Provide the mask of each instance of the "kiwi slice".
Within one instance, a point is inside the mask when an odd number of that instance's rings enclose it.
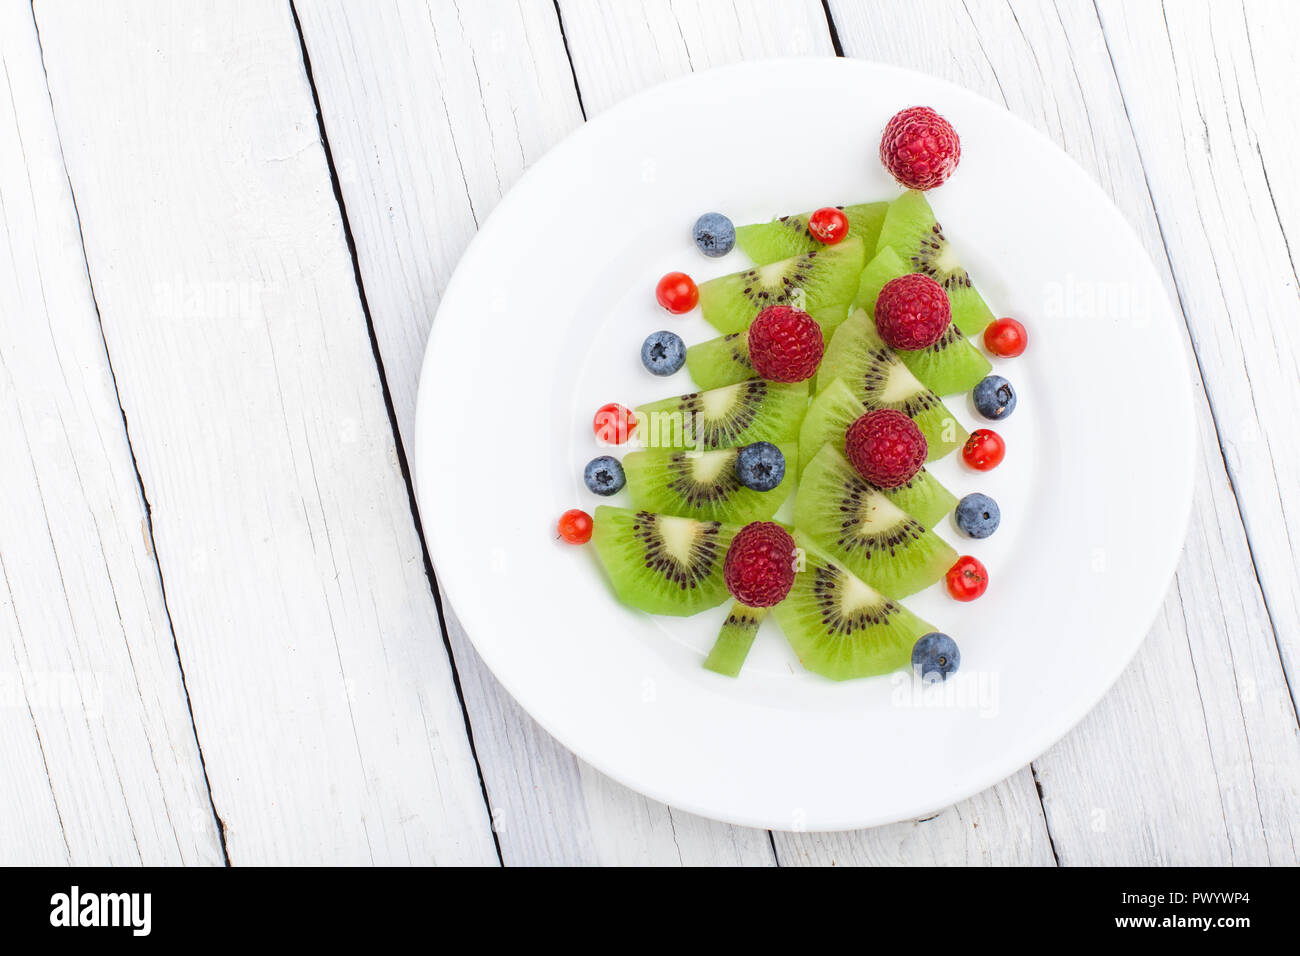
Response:
[[[884,495],[899,508],[918,521],[926,528],[932,530],[957,506],[958,498],[923,467],[910,481],[899,487],[881,490]]]
[[[635,409],[638,439],[650,448],[675,448],[710,449],[734,447],[758,441],[781,443],[796,439],[807,407],[808,382],[785,384],[753,379],[747,381],[650,403]]]
[[[686,365],[693,382],[702,389],[711,389],[743,381],[758,376],[749,358],[747,330],[717,337],[689,347],[686,352]],[[829,342],[835,328],[846,320],[848,309],[847,303],[818,310],[810,315],[821,327],[824,342]]]
[[[741,226],[736,229],[737,244],[756,264],[761,265],[824,248],[824,244],[807,229],[811,212],[784,216],[765,223]],[[889,205],[887,201],[835,207],[844,211],[849,223],[848,239],[859,238],[868,252],[875,249],[885,215]]]
[[[702,452],[665,450],[638,451],[627,454],[622,462],[633,507],[648,511],[742,525],[750,522],[769,520],[790,494],[797,471],[797,445],[791,442],[779,446],[786,460],[786,476],[777,487],[769,491],[757,491],[741,485],[734,468],[740,449],[730,448]]]
[[[950,323],[938,343],[921,350],[894,350],[899,358],[920,381],[937,394],[943,396],[970,390],[992,370],[991,363],[970,342],[955,324]],[[863,271],[854,305],[874,317],[876,299],[886,283],[910,272],[892,248],[887,247],[880,250]]]
[[[839,451],[827,443],[807,466],[801,477],[795,499],[794,524],[821,545],[854,574],[890,598],[902,598],[937,582],[957,560],[958,553],[933,531],[902,510],[879,489],[862,479]]]
[[[795,533],[796,545],[803,549],[804,563],[787,598],[773,609],[773,615],[804,668],[836,681],[884,674],[909,665],[912,647],[921,636],[935,629],[896,602],[881,594],[816,547],[804,534]]]
[[[757,377],[757,373],[749,359],[747,330],[725,335],[690,346],[686,351],[686,367],[693,382],[702,389],[712,389]]]
[[[723,564],[730,542],[738,528],[718,522],[601,506],[595,509],[593,538],[596,552],[611,581],[617,598],[626,605],[655,614],[686,616],[719,605],[729,597],[723,577]]]
[[[860,308],[837,328],[827,348],[818,373],[818,388],[824,391],[835,378],[841,379],[863,406],[869,409],[890,408],[901,410],[915,421],[928,442],[928,460],[937,460],[964,443],[968,434],[937,395],[920,382],[878,335],[873,317]]]
[[[958,260],[923,193],[908,190],[891,203],[882,224],[877,249],[892,248],[910,271],[925,273],[935,279],[948,293],[952,307],[953,323],[967,336],[977,336],[993,319],[993,315],[973,285],[968,273]]]
[[[849,303],[857,292],[861,272],[865,262],[865,246],[860,239],[847,239],[837,244],[707,281],[699,285],[699,303],[703,317],[720,332],[726,334],[745,330],[760,310],[771,305],[790,305],[812,313],[824,308]]]
[[[709,654],[704,662],[704,668],[726,676],[737,677],[751,647],[759,627],[767,612],[767,608],[751,608],[736,601],[732,607]]]

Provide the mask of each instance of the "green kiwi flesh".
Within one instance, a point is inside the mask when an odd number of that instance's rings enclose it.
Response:
[[[773,615],[801,663],[809,671],[836,681],[881,675],[908,666],[913,644],[933,628],[900,604],[884,596],[818,548],[805,534],[795,533],[796,545],[803,549],[804,561],[789,596],[772,610]]]
[[[723,603],[729,596],[723,577],[723,561],[737,527],[718,523],[599,505],[594,513],[593,545],[621,603],[650,613],[681,616],[691,615]]]
[[[703,666],[707,669],[729,677],[738,676],[751,647],[759,627],[767,612],[767,608],[751,608],[736,601],[732,607]]]
[[[783,216],[766,223],[737,226],[736,233],[737,244],[755,264],[761,265],[824,248],[824,244],[809,231],[808,224],[812,212]],[[844,212],[849,224],[847,239],[861,239],[868,253],[875,249],[889,202],[875,202],[836,207]]]
[[[743,381],[758,376],[749,358],[747,330],[717,337],[688,347],[686,351],[686,367],[693,382],[701,389],[711,389]],[[848,304],[819,309],[810,315],[821,327],[824,342],[828,344],[835,328],[847,318]]]
[[[938,396],[920,382],[878,335],[873,317],[859,308],[837,328],[824,354],[818,374],[818,386],[822,391],[836,378],[841,379],[866,409],[891,408],[902,411],[915,421],[928,442],[928,460],[938,460],[964,443],[968,434]]]
[[[752,522],[769,520],[789,496],[797,474],[797,445],[792,441],[779,446],[786,460],[786,473],[782,482],[770,491],[756,491],[741,484],[734,469],[740,449],[732,448],[700,452],[683,450],[653,450],[630,452],[622,460],[628,490],[633,506],[639,510],[742,525]]]
[[[907,513],[859,475],[839,451],[827,443],[804,470],[795,496],[794,525],[822,546],[827,553],[888,598],[903,598],[937,582],[957,560],[957,552],[933,531]]]
[[[691,448],[703,450],[733,447],[766,440],[778,444],[796,439],[807,408],[808,382],[785,384],[752,379],[747,381],[650,403],[635,409],[637,440],[649,448]]]
[[[939,341],[925,349],[915,350],[895,349],[896,354],[922,384],[941,396],[968,391],[992,371],[991,363],[963,334],[955,324],[950,323]],[[892,248],[885,247],[864,268],[854,306],[874,317],[876,299],[886,283],[910,272]]]
[[[812,313],[827,307],[846,304],[852,300],[857,291],[866,253],[865,245],[858,239],[847,239],[837,244],[707,281],[699,284],[699,304],[702,316],[722,334],[744,331],[763,308],[774,305],[789,305]]]
[[[910,481],[900,487],[881,489],[883,494],[898,507],[921,523],[926,528],[932,530],[955,508],[958,498],[923,467]]]
[[[993,314],[974,287],[969,274],[957,258],[923,192],[908,190],[891,203],[885,215],[876,251],[889,247],[895,251],[909,271],[922,272],[932,277],[948,292],[952,307],[953,323],[967,336],[977,336],[993,319]]]

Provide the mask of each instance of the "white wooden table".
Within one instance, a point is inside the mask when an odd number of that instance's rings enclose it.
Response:
[[[430,863],[853,864],[857,863],[1296,864],[1300,855],[1300,750],[1294,689],[1300,681],[1300,448],[1294,422],[1300,395],[1300,177],[1296,3],[1000,0],[558,0],[259,0],[195,3],[0,0],[0,437],[0,863],[99,864]],[[407,462],[422,349],[443,287],[477,226],[532,161],[587,118],[661,79],[746,58],[836,54],[900,64],[945,77],[992,98],[1054,139],[1100,182],[1136,226],[1181,310],[1193,352],[1201,450],[1193,524],[1177,578],[1140,655],[1102,704],[1065,740],[1007,781],[931,819],[839,834],[768,833],[713,823],[652,802],[607,780],[548,738],[492,680],[437,589],[413,505]]]

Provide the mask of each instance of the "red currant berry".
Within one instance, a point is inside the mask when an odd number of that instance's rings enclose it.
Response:
[[[673,314],[683,314],[695,308],[699,299],[699,291],[694,281],[683,272],[671,272],[660,278],[656,288],[656,299],[661,306]]]
[[[978,429],[971,433],[962,450],[962,456],[967,465],[979,471],[990,471],[1003,461],[1005,453],[1005,442],[997,433],[989,429]]]
[[[593,532],[593,521],[590,515],[580,509],[572,509],[565,512],[560,518],[557,524],[557,530],[560,537],[567,542],[574,544],[583,544],[589,541]]]
[[[632,411],[617,403],[611,403],[603,406],[596,412],[593,421],[593,430],[599,443],[607,445],[620,445],[625,443],[636,428],[637,420]]]
[[[849,220],[842,210],[834,207],[824,207],[817,210],[809,217],[808,228],[814,237],[824,244],[829,245],[835,244],[841,241],[846,237],[849,230]]]
[[[1025,327],[1013,318],[1000,318],[989,325],[984,331],[984,342],[986,347],[992,354],[1002,357],[1015,357],[1021,355],[1027,347],[1027,333]]]
[[[981,596],[986,591],[989,579],[987,570],[981,562],[972,556],[961,556],[946,574],[946,586],[949,593],[956,600],[965,602],[972,601]]]

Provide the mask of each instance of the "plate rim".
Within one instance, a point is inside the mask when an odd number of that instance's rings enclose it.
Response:
[[[1090,703],[1077,714],[1026,736],[1021,747],[1004,747],[1005,756],[971,782],[944,793],[941,799],[906,815],[865,813],[849,819],[825,819],[797,827],[742,812],[724,812],[697,804],[651,782],[633,778],[612,768],[579,741],[558,733],[530,704],[526,693],[506,668],[498,668],[474,634],[480,628],[458,613],[463,630],[496,681],[547,734],[576,757],[628,789],[665,804],[710,819],[734,825],[787,832],[825,832],[869,828],[915,818],[950,807],[1006,780],[1070,734],[1107,696],[1141,649],[1164,603],[1186,545],[1196,486],[1194,467],[1201,447],[1187,341],[1176,341],[1172,358],[1177,366],[1184,435],[1180,443],[1192,468],[1176,469],[1167,489],[1180,500],[1177,544],[1162,561],[1159,576],[1165,587],[1148,597],[1145,613],[1133,617],[1143,625],[1122,655],[1114,654],[1114,663]],[[624,113],[676,87],[703,83],[720,74],[787,68],[818,61],[868,73],[879,71],[943,89],[947,96],[976,101],[1006,117],[1024,133],[1036,139],[1078,173],[1098,202],[1114,211],[1133,243],[1143,251],[1143,264],[1160,296],[1152,311],[1163,307],[1175,321],[1182,313],[1174,305],[1151,256],[1136,229],[1100,184],[1056,142],[998,102],[946,79],[909,68],[858,58],[831,56],[755,58],[685,74],[654,84],[612,105],[567,134],[533,163],[501,198],[466,247],[444,289],[427,338],[418,387],[412,469],[422,528],[436,576],[457,557],[429,525],[427,452],[431,444],[429,388],[445,305],[464,278],[463,264],[487,246],[527,186]],[[456,595],[439,575],[443,598],[457,608]]]

